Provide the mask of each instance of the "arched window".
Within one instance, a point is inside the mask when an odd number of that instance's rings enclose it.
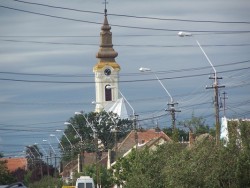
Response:
[[[112,101],[112,95],[111,88],[108,88],[106,87],[111,85],[106,85],[105,88],[105,101]]]

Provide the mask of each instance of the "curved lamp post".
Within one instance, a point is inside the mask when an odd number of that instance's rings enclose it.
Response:
[[[168,104],[170,108],[165,110],[168,111],[169,111],[171,115],[172,119],[172,131],[174,134],[176,127],[176,123],[175,112],[181,112],[180,110],[176,110],[175,107],[176,104],[179,104],[174,102],[173,98],[170,93],[167,89],[163,84],[159,78],[153,70],[149,68],[142,67],[138,69],[140,70],[138,71],[145,72],[152,72],[162,87],[166,92],[167,94],[170,98],[170,103],[168,103]],[[178,138],[174,138],[177,140],[178,142]]]
[[[65,150],[63,146],[58,138],[55,134],[50,134],[51,137],[55,137],[63,150],[64,152]]]
[[[119,89],[118,90],[120,94],[124,99],[127,103],[131,109],[133,114],[133,126],[135,134],[135,139],[136,149],[137,151],[138,141],[137,126],[136,120],[136,116],[135,111],[131,104],[130,104],[126,98]],[[108,89],[113,89],[117,87],[114,86],[107,86]]]
[[[83,158],[81,153],[84,152],[83,149],[83,141],[82,137],[79,133],[75,128],[73,124],[69,122],[65,122],[64,125],[71,125],[74,130],[79,138],[80,138],[80,155],[79,153],[80,157],[80,165],[78,167],[78,172],[82,172],[83,170],[83,164],[82,166],[83,162],[83,159],[81,158]]]
[[[214,78],[210,78],[213,79],[214,79],[214,83],[212,87],[206,87],[206,89],[211,89],[213,88],[215,92],[215,101],[214,105],[215,109],[215,116],[216,134],[216,144],[218,145],[220,141],[220,128],[219,111],[219,101],[218,88],[224,87],[226,86],[219,86],[218,84],[218,80],[216,79],[223,79],[218,77],[217,76],[217,72],[214,66],[210,60],[205,52],[197,39],[195,39],[196,42],[202,52],[211,66],[214,72]],[[178,36],[183,37],[189,37],[194,36],[190,33],[181,31],[178,34]]]

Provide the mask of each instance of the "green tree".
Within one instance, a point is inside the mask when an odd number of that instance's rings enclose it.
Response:
[[[35,183],[31,183],[30,182],[29,187],[36,188],[47,188],[52,187],[50,188],[54,187],[61,188],[63,185],[63,183],[61,179],[57,179],[50,176],[46,176],[44,177],[39,181],[33,182]]]
[[[178,141],[188,141],[189,137],[188,132],[182,129],[178,128],[175,129],[179,131],[175,133],[177,135],[173,136],[173,132],[171,127],[167,128],[165,128],[164,127],[163,132],[169,136],[169,137],[173,139],[173,137],[179,136]]]
[[[11,183],[12,183],[16,180],[15,179],[11,174],[8,169],[6,163],[6,161],[2,160],[0,160],[0,185],[5,185]],[[3,156],[3,154],[0,155]]]
[[[178,124],[181,126],[183,126],[189,129],[187,130],[190,131],[196,135],[197,136],[198,136],[205,133],[209,133],[214,136],[215,134],[215,130],[209,127],[206,123],[204,118],[202,117],[196,117],[193,112],[191,119],[186,120],[182,121],[181,120]]]
[[[174,188],[197,187],[219,188],[223,187],[227,188],[242,187],[250,187],[250,149],[249,145],[250,137],[250,122],[241,122],[232,123],[236,129],[232,129],[237,133],[235,137],[230,137],[230,141],[226,148],[223,144],[217,146],[214,140],[208,134],[203,136],[190,147],[185,147],[184,145],[174,142],[170,142],[158,147],[158,150],[153,151],[146,149],[136,151],[134,150],[125,157],[118,160],[113,167],[114,179],[114,183],[118,185],[123,185],[123,187],[157,187],[161,188],[166,187]]]
[[[124,138],[131,129],[132,125],[131,121],[127,119],[121,119],[115,114],[111,112],[107,113],[106,111],[99,112],[101,113],[91,112],[86,114],[76,115],[69,119],[69,124],[65,130],[65,133],[74,147],[72,154],[71,151],[70,144],[65,136],[62,136],[61,141],[63,146],[65,146],[65,153],[63,153],[64,160],[69,160],[72,155],[76,157],[80,150],[84,150],[88,152],[96,152],[96,146],[95,137],[99,139],[103,145],[103,152],[113,147],[115,143],[115,134],[113,130],[117,130],[117,140]],[[81,138],[77,134],[74,128],[75,128],[82,138],[83,143],[80,142]]]

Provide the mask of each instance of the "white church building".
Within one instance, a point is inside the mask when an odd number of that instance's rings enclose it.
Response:
[[[114,60],[119,54],[113,49],[111,28],[108,22],[106,11],[105,9],[104,21],[101,28],[100,37],[100,46],[99,50],[96,55],[96,58],[98,58],[97,64],[93,67],[93,71],[95,74],[95,82],[96,98],[95,105],[96,103],[95,110],[96,112],[100,112],[104,110],[108,112],[112,111],[112,112],[117,114],[121,119],[125,119],[129,118],[127,109],[125,103],[127,101],[122,95],[122,98],[119,98],[119,94],[121,94],[119,90],[119,77],[120,65]]]

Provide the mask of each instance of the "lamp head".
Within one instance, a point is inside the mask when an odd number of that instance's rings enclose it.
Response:
[[[192,36],[192,33],[191,33],[180,31],[179,33],[178,31],[178,36],[183,37],[188,36]]]
[[[149,68],[141,67],[140,66],[139,71],[144,72],[151,71],[151,69]]]
[[[105,87],[108,89],[112,89],[117,88],[115,86],[111,86],[109,85]]]
[[[83,115],[84,111],[78,111],[80,112],[75,112],[75,115]]]

